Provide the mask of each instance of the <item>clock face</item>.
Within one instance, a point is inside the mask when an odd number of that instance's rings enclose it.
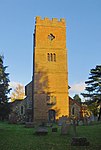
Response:
[[[55,36],[51,33],[48,35],[48,38],[51,42],[54,38],[55,40]]]

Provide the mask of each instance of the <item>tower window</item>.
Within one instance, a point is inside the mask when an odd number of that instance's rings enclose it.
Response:
[[[48,52],[47,56],[49,62],[50,60],[50,54]]]
[[[53,61],[53,54],[51,52],[51,61]]]
[[[54,54],[54,61],[56,61],[56,54],[54,52],[53,56]]]
[[[47,57],[48,61],[56,62],[56,54],[54,53],[47,53]]]
[[[55,36],[51,33],[48,35],[48,38],[51,42],[54,38],[55,40]]]

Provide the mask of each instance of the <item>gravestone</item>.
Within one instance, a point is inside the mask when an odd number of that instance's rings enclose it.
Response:
[[[26,122],[25,125],[26,128],[33,128],[34,127],[34,123],[32,122]]]
[[[48,133],[48,132],[47,128],[43,127],[38,127],[35,132],[36,135],[47,135]]]
[[[90,143],[86,140],[88,139],[84,137],[73,137],[72,140],[71,145],[74,146],[89,146]]]
[[[61,127],[61,133],[62,135],[66,135],[70,133],[70,129],[71,125],[66,123],[63,123]]]

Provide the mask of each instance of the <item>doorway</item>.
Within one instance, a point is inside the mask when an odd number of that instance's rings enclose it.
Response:
[[[56,114],[55,110],[51,110],[53,109],[49,110],[48,114],[49,116],[49,122],[53,122],[51,123],[55,122],[55,118]]]

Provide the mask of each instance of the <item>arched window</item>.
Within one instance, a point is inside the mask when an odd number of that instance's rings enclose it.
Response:
[[[72,115],[74,115],[74,107],[72,107]]]
[[[54,109],[53,111],[52,109],[48,111],[49,122],[55,122],[56,117],[56,113]]]
[[[21,113],[22,115],[24,111],[23,110],[23,106],[21,106]]]
[[[49,62],[50,60],[50,54],[48,52],[47,56]]]
[[[53,54],[51,52],[51,61],[53,61]]]
[[[56,63],[56,54],[54,52],[53,56],[54,54],[54,60]]]

